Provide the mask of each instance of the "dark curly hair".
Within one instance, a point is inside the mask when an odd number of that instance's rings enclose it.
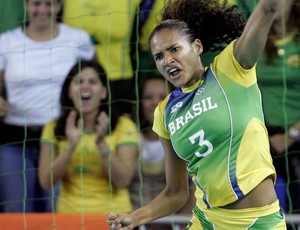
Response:
[[[226,0],[222,3],[217,0],[169,0],[162,11],[162,20],[155,28],[152,32],[149,38],[149,43],[155,33],[163,29],[175,29],[179,31],[184,35],[192,42],[196,39],[200,39],[203,46],[203,52],[212,51],[218,51],[223,50],[226,45],[241,35],[245,25],[245,20],[242,13],[237,11],[237,6],[229,6]]]

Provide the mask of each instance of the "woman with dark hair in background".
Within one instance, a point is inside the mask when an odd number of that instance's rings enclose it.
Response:
[[[54,211],[55,207],[50,207],[52,196],[41,188],[38,181],[37,171],[40,148],[39,140],[43,126],[51,120],[59,116],[59,98],[61,87],[69,71],[79,58],[85,60],[92,60],[95,55],[95,49],[87,32],[70,27],[57,21],[57,17],[62,7],[62,0],[24,0],[28,17],[28,23],[0,34],[0,116],[1,120],[0,125],[0,189],[0,212],[45,212]]]
[[[59,118],[50,122],[44,127],[41,139],[41,156],[39,166],[39,178],[43,189],[51,189],[56,183],[61,181],[61,190],[58,198],[57,211],[61,213],[105,213],[109,210],[118,210],[124,212],[132,211],[129,194],[127,187],[131,182],[134,172],[134,167],[138,151],[138,132],[136,126],[132,120],[125,116],[121,116],[107,104],[107,77],[102,67],[96,62],[81,61],[77,63],[71,70],[63,86],[61,94],[61,102],[62,112]]]

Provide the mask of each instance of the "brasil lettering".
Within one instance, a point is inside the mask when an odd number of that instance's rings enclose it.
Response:
[[[168,124],[168,127],[171,134],[172,135],[178,130],[187,124],[187,123],[203,113],[213,109],[215,109],[218,107],[217,103],[212,103],[211,98],[212,97],[208,97],[198,102],[193,104],[190,110],[188,111],[183,115],[177,118],[173,121]]]

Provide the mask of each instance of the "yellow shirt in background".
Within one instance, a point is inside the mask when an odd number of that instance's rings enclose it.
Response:
[[[114,189],[110,183],[107,174],[104,169],[102,161],[98,153],[98,148],[95,143],[96,137],[96,133],[88,133],[86,134],[82,134],[80,141],[74,152],[61,183],[61,190],[58,198],[57,211],[61,213],[107,213],[108,211],[121,212],[130,212],[132,208],[129,196],[129,193],[127,189]],[[138,145],[139,141],[138,136],[138,132],[135,124],[128,117],[120,117],[116,127],[112,134],[106,137],[106,141],[114,153],[119,145]],[[58,154],[62,153],[67,144],[67,140],[57,140],[54,136],[54,128],[57,121],[52,121],[44,127],[42,135],[42,142],[50,144],[58,148]]]
[[[133,77],[133,70],[130,55],[130,40],[136,14],[137,8],[141,0],[92,0],[64,0],[63,22],[72,26],[86,30],[91,36],[96,43],[97,57],[99,61],[103,66],[108,74],[110,80],[114,80],[129,79]]]

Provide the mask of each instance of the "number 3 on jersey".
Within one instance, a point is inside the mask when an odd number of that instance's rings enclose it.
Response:
[[[207,151],[203,153],[198,152],[195,152],[195,155],[200,158],[201,157],[205,157],[209,155],[213,150],[213,146],[212,143],[204,139],[204,132],[205,131],[201,130],[189,137],[190,142],[194,145],[199,137],[199,141],[198,145],[202,147],[202,146],[206,146],[207,147]]]

